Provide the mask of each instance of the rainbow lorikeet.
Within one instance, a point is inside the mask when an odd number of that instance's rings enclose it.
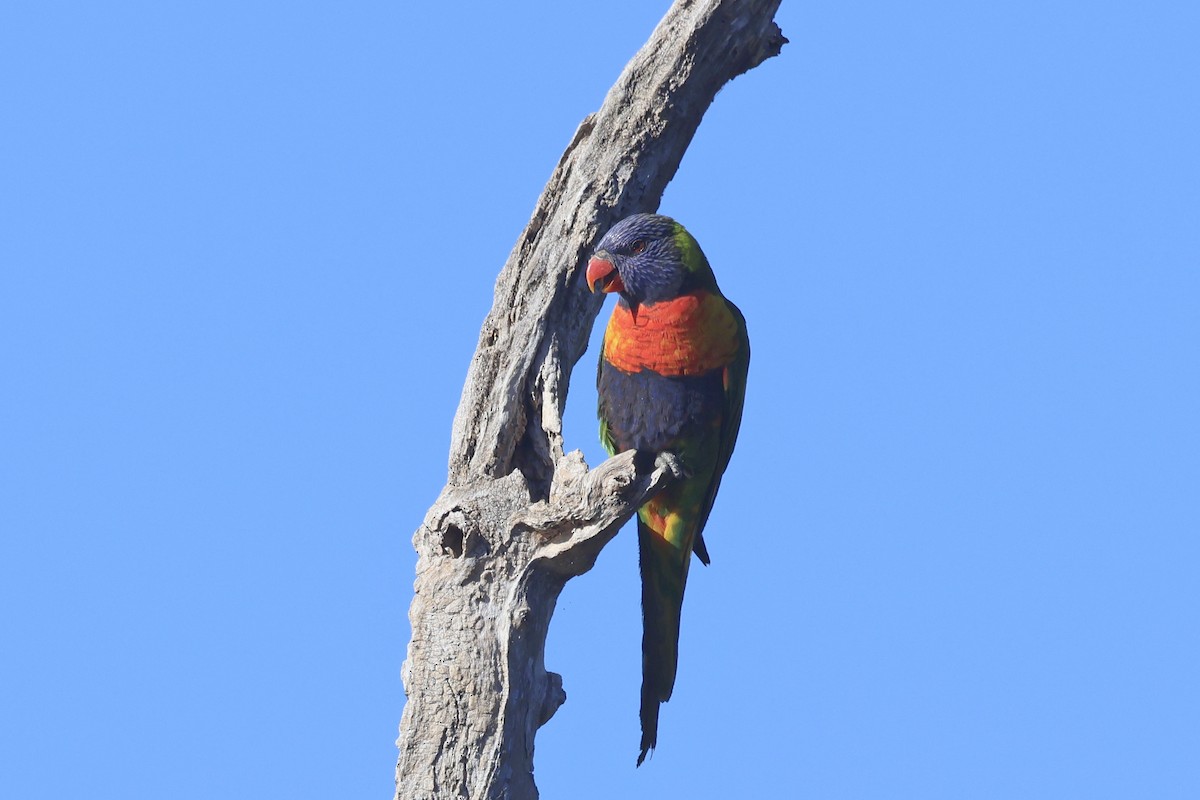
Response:
[[[681,605],[692,551],[707,565],[710,561],[702,533],[736,440],[741,418],[750,353],[746,323],[739,309],[721,294],[711,268],[694,237],[680,224],[665,215],[637,214],[619,221],[601,240],[585,271],[590,290],[619,293],[619,299],[605,332],[598,372],[600,439],[610,455],[632,449],[650,455],[671,451],[679,460],[686,475],[647,501],[637,513],[643,613],[643,676],[640,711],[642,734],[638,766],[656,745],[659,705],[670,698],[676,674]]]

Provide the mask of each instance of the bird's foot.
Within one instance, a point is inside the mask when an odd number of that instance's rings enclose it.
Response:
[[[654,463],[656,468],[668,470],[677,481],[691,477],[691,473],[685,466],[680,458],[673,453],[669,452],[662,452],[657,455]]]

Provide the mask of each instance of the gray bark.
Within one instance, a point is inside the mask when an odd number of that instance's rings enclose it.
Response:
[[[678,0],[613,86],[599,111],[584,119],[551,177],[529,223],[498,276],[493,306],[483,325],[453,425],[448,483],[413,537],[419,560],[410,617],[413,632],[403,671],[407,697],[398,737],[397,800],[456,798],[525,800],[539,796],[533,780],[534,735],[565,700],[561,678],[544,670],[544,646],[554,605],[566,581],[591,569],[598,554],[643,501],[664,486],[677,471],[669,453],[646,465],[626,452],[589,471],[579,451],[563,454],[562,417],[571,370],[582,354],[603,298],[591,296],[583,282],[586,258],[601,232],[629,213],[655,210],[708,106],[724,83],[775,55],[786,41],[772,19],[781,0]]]

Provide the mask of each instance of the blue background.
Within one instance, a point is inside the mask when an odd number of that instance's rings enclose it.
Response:
[[[563,596],[551,630],[547,666],[563,674],[569,700],[538,737],[536,776],[544,797],[1104,798],[1200,796],[1200,414],[1200,7],[1193,3],[788,3],[777,16],[792,44],[718,95],[661,206],[694,232],[749,323],[755,348],[742,435],[708,530],[713,567],[693,571],[685,610],[680,675],[653,760],[636,771],[639,616],[634,539],[626,530]],[[410,537],[443,483],[450,423],[494,280],[564,146],[669,5],[665,2],[455,4],[210,2],[6,3],[0,14],[0,642],[0,792],[13,798],[389,797],[414,563]],[[592,346],[575,376],[565,436],[596,464]]]

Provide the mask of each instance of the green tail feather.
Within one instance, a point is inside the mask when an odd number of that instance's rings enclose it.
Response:
[[[660,701],[647,693],[647,688],[644,681],[642,691],[640,716],[643,733],[636,765],[640,767],[649,752],[655,748],[660,705]]]
[[[642,584],[643,630],[643,675],[640,712],[642,736],[637,765],[641,765],[647,754],[656,744],[660,703],[670,699],[676,675],[681,610],[691,548],[680,550],[653,533],[639,517],[638,522],[639,556]]]

